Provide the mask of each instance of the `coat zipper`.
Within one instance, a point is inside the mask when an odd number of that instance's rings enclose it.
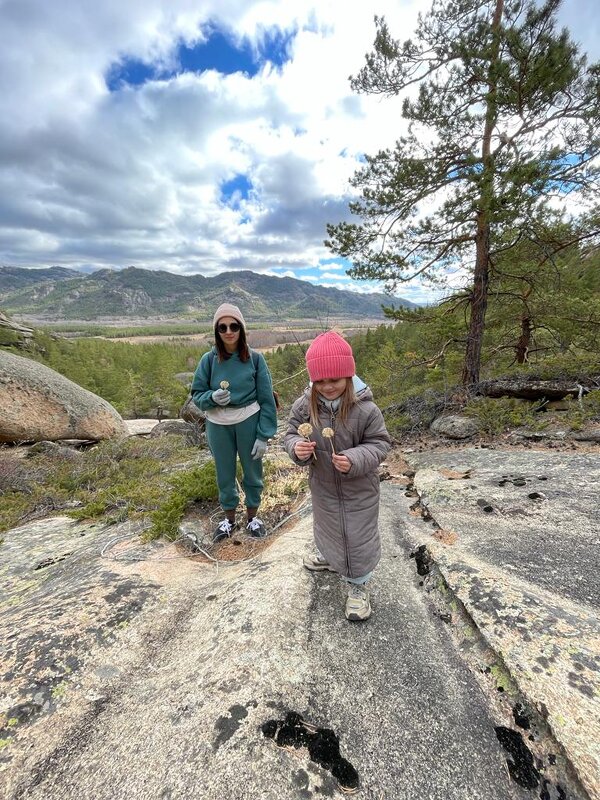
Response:
[[[342,487],[342,480],[339,472],[332,466],[333,471],[334,469],[334,476],[336,483],[340,505],[340,526],[345,550],[347,571],[349,576],[351,571],[350,567],[348,542],[346,533],[344,501]],[[336,420],[335,413],[332,408],[330,411],[331,419],[331,426],[335,432],[335,424]]]

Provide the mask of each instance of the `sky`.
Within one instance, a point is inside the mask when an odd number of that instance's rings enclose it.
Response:
[[[375,283],[352,281],[345,272],[349,264],[335,257],[323,246],[327,223],[348,219],[349,181],[364,155],[392,145],[399,135],[400,101],[353,94],[348,78],[360,69],[375,37],[374,14],[385,16],[394,35],[403,40],[411,35],[418,12],[430,8],[425,0],[317,0],[0,0],[0,265],[31,267],[61,266],[82,269],[137,267],[204,276],[241,268],[360,292],[382,288]],[[600,4],[595,0],[564,0],[559,19],[594,60],[600,58]],[[431,290],[414,280],[396,293],[418,303],[432,299]]]

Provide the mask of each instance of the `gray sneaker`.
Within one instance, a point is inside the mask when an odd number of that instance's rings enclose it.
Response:
[[[318,555],[311,556],[305,556],[303,559],[303,565],[307,570],[314,571],[335,571],[327,562],[322,556]]]
[[[365,584],[354,584],[350,583],[348,587],[348,595],[346,603],[345,612],[346,618],[350,621],[362,621],[368,619],[371,614],[371,609],[369,597],[369,591]]]

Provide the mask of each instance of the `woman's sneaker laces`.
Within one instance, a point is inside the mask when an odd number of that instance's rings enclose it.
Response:
[[[231,521],[226,518],[219,524],[213,534],[212,541],[216,543],[226,538],[230,537],[233,531],[238,527],[236,523]]]
[[[255,517],[249,521],[246,527],[247,533],[254,538],[266,538],[267,532],[264,523],[257,517]]]

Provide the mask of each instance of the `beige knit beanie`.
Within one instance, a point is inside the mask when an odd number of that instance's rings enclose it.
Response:
[[[220,319],[224,317],[231,317],[238,321],[245,329],[246,327],[245,320],[239,308],[235,305],[227,303],[222,303],[218,308],[214,315],[213,322],[213,327],[216,327]]]

